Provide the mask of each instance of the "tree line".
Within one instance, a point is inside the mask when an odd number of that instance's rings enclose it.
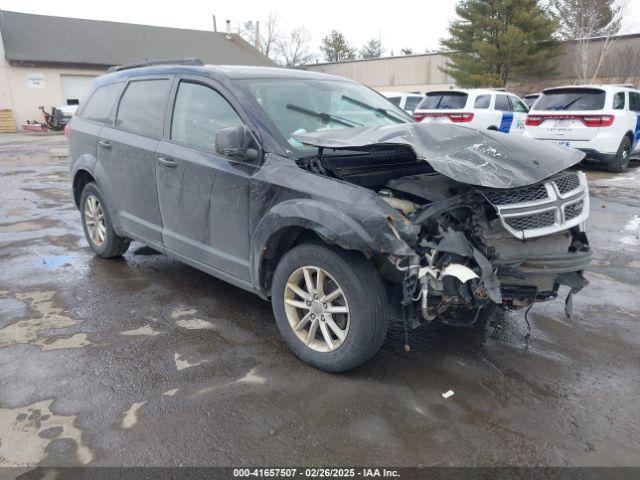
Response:
[[[594,80],[610,55],[611,38],[619,33],[631,0],[459,0],[456,9],[457,18],[449,24],[449,37],[441,40],[441,46],[448,59],[447,65],[442,70],[454,79],[458,85],[466,87],[505,86],[510,79],[522,76],[545,78],[553,75],[552,59],[560,53],[560,42],[564,40],[574,41],[577,46],[572,60],[577,77],[585,83]],[[312,47],[310,32],[302,26],[290,31],[282,31],[278,15],[273,14],[258,28],[257,22],[244,22],[236,32],[277,63],[291,68],[319,60]],[[319,48],[323,60],[329,62],[380,58],[387,53],[380,38],[372,38],[359,48],[350,43],[342,32],[333,30],[322,38]],[[401,55],[412,55],[414,50],[408,47],[400,50]],[[596,51],[592,46],[594,36],[602,38]]]

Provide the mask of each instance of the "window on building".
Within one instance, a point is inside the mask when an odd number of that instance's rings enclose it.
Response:
[[[613,109],[618,110],[623,110],[625,107],[625,93],[623,92],[618,92],[614,95],[613,100]]]
[[[110,114],[123,87],[123,83],[115,83],[104,86],[97,89],[90,98],[82,112],[81,117],[90,120],[105,124],[110,124]]]
[[[145,136],[158,137],[162,136],[162,128],[170,84],[168,80],[161,79],[157,80],[144,80],[131,82],[127,87],[121,99],[118,110],[116,124],[118,128]]]
[[[491,99],[491,95],[479,95],[475,100],[474,104],[474,108],[479,109],[488,109],[490,105]]]
[[[206,86],[193,83],[182,82],[179,87],[174,107],[171,131],[171,139],[188,145],[203,149],[213,150],[216,130],[227,127],[244,125],[242,121],[230,104],[216,91]]]

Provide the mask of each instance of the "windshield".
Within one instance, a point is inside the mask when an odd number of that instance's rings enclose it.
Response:
[[[544,92],[535,103],[535,110],[567,111],[588,110],[600,110],[604,108],[605,100],[605,92],[597,89],[574,88],[558,89]]]
[[[427,93],[426,97],[419,106],[418,109],[424,110],[447,109],[463,109],[466,105],[468,96],[466,93],[458,92],[433,92]]]
[[[239,82],[259,104],[289,145],[300,153],[308,153],[316,148],[305,146],[293,138],[294,134],[310,133],[321,130],[367,126],[380,126],[411,122],[411,118],[387,99],[370,89],[360,84],[336,80],[276,79],[246,79]]]

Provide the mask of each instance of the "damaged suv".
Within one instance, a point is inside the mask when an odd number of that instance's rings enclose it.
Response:
[[[591,253],[584,228],[590,206],[585,174],[566,170],[581,161],[585,154],[561,146],[448,124],[419,124],[379,94],[356,82],[317,73],[275,68],[157,65],[123,67],[96,80],[90,95],[68,128],[74,197],[88,243],[99,257],[122,256],[133,239],[271,301],[278,328],[294,354],[324,371],[346,371],[364,362],[378,352],[392,319],[404,323],[407,332],[426,321],[470,327],[495,307],[519,309],[557,296],[560,284],[571,288],[567,302],[586,283],[582,275]]]

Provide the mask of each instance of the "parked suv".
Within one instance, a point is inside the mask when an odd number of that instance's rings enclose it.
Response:
[[[454,123],[473,128],[494,130],[506,133],[523,134],[528,108],[520,98],[513,94],[499,90],[483,89],[454,90],[436,91],[428,92],[425,98],[414,112],[414,120],[428,123]]]
[[[639,149],[640,129],[640,91],[629,86],[607,85],[571,86],[545,89],[527,118],[525,136],[556,143],[581,150],[587,154],[587,159],[605,164],[611,172],[622,172],[627,169],[631,154]]]
[[[412,114],[424,98],[424,95],[419,94],[415,93],[399,92],[381,92],[384,96],[388,98],[390,102],[406,111],[407,113]]]
[[[123,68],[100,77],[68,128],[73,195],[90,248],[101,258],[122,256],[133,239],[271,301],[276,322],[285,342],[302,360],[327,371],[345,371],[371,358],[383,344],[391,318],[403,323],[408,331],[425,321],[468,326],[482,320],[496,306],[520,308],[555,297],[562,283],[576,293],[584,283],[581,273],[590,256],[584,225],[590,205],[584,173],[565,170],[583,159],[582,153],[554,145],[451,125],[414,123],[408,115],[379,94],[356,82],[312,72],[275,68],[160,65]]]

